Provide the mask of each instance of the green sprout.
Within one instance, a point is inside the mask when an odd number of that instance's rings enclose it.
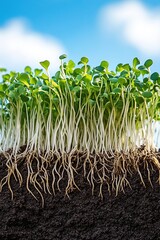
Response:
[[[102,61],[99,66],[92,68],[88,65],[89,59],[83,56],[77,66],[72,60],[64,62],[67,56],[64,54],[59,57],[60,61],[60,67],[54,76],[50,77],[49,70],[50,62],[46,60],[39,63],[44,68],[45,72],[41,69],[32,70],[28,65],[22,73],[16,72],[5,73],[6,69],[0,69],[1,72],[5,72],[0,83],[0,155],[5,159],[8,170],[6,176],[0,180],[0,190],[7,183],[13,198],[13,192],[11,186],[11,177],[19,181],[20,187],[23,179],[18,167],[20,162],[25,161],[28,170],[28,176],[26,182],[26,186],[29,192],[36,198],[31,188],[33,185],[42,198],[42,203],[44,203],[43,192],[55,193],[56,189],[60,190],[60,182],[66,172],[69,180],[66,184],[66,192],[67,196],[74,188],[81,188],[76,184],[75,177],[78,168],[83,166],[84,178],[85,176],[91,185],[94,192],[94,182],[98,182],[100,186],[100,196],[103,197],[103,187],[106,183],[109,191],[114,190],[117,195],[119,191],[124,191],[124,185],[130,185],[126,175],[134,169],[139,173],[142,183],[144,183],[139,167],[140,160],[149,156],[150,160],[160,171],[160,165],[158,160],[155,140],[155,123],[160,120],[160,76],[158,72],[150,73],[150,67],[153,63],[150,58],[141,66],[138,58],[134,58],[132,65],[119,63],[114,71],[110,71],[108,61]],[[52,168],[51,175],[47,172],[49,167]],[[52,177],[52,184],[50,184],[49,177]],[[148,163],[146,159],[146,165],[149,173]]]

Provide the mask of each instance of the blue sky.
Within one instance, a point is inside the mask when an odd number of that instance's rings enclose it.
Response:
[[[159,0],[133,1],[125,1],[85,0],[30,0],[26,1],[22,0],[8,1],[1,1],[0,28],[0,67],[6,67],[9,69],[21,70],[25,65],[30,65],[34,67],[38,66],[38,62],[45,59],[49,59],[52,64],[52,69],[57,70],[59,61],[58,56],[63,53],[67,53],[68,59],[72,59],[77,62],[83,56],[89,57],[92,66],[98,65],[100,61],[105,59],[109,61],[112,69],[120,62],[126,63],[131,61],[135,56],[139,57],[142,62],[148,58],[152,58],[154,62],[153,71],[159,71],[160,63],[160,4]]]

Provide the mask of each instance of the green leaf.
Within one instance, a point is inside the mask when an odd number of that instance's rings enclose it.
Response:
[[[8,88],[7,84],[3,83],[0,83],[0,91],[4,91],[3,92]]]
[[[146,77],[143,79],[143,83],[147,83],[149,79]]]
[[[29,87],[29,77],[27,73],[22,73],[21,75],[20,73],[19,80],[19,81],[25,85],[25,86]]]
[[[146,70],[146,67],[143,65],[142,65],[137,68],[140,70]]]
[[[144,77],[145,74],[149,74],[149,72],[146,68],[145,70],[141,70],[141,73]]]
[[[50,83],[52,87],[54,87],[59,88],[59,86],[53,79]]]
[[[36,76],[39,76],[42,72],[44,70],[40,69],[35,69],[34,72]]]
[[[143,97],[139,96],[136,97],[137,103],[141,104],[145,102],[144,101]]]
[[[109,80],[113,83],[117,83],[118,82],[118,78],[109,78]]]
[[[89,83],[90,83],[92,79],[92,75],[86,74],[82,79],[84,82]]]
[[[20,96],[22,101],[25,102],[26,102],[30,99],[25,95],[22,95]]]
[[[17,97],[17,93],[15,91],[11,91],[10,93],[9,91],[9,97],[15,99]]]
[[[47,60],[40,62],[40,64],[47,72],[50,65],[50,62]]]
[[[3,91],[3,85],[4,84],[0,83],[0,91]]]
[[[64,58],[67,58],[67,55],[65,54],[61,55],[59,57],[60,60],[66,59]]]
[[[8,88],[9,91],[11,91],[15,89],[15,84],[10,84]]]
[[[81,68],[77,68],[73,70],[75,71],[73,73],[75,76],[83,74],[82,73],[82,69]]]
[[[95,91],[98,92],[100,91],[100,87],[98,86],[92,85],[91,88],[95,93]]]
[[[109,63],[106,61],[102,61],[100,65],[101,66],[106,69],[108,69]]]
[[[32,71],[30,66],[26,66],[24,70],[26,73],[31,73]]]
[[[147,91],[142,93],[143,97],[147,98],[151,98],[153,94],[152,93],[152,92]]]
[[[9,75],[11,74],[6,74],[2,75],[3,80],[5,81],[9,81],[11,76]]]
[[[123,69],[127,71],[128,73],[131,69],[131,68],[129,64],[124,64],[123,67]]]
[[[128,71],[124,70],[122,72],[121,70],[120,76],[123,77],[128,77]]]
[[[42,88],[42,90],[47,91],[49,91],[49,87],[45,85],[43,85]]]
[[[81,87],[79,86],[77,86],[72,89],[73,92],[77,92],[80,91]]]
[[[0,68],[0,72],[6,72],[8,70],[5,68]]]
[[[25,92],[25,87],[24,86],[20,86],[17,88],[17,92],[19,95]]]
[[[138,69],[133,69],[133,71],[138,78],[141,74],[141,71]]]
[[[103,72],[104,71],[104,67],[100,66],[96,66],[98,67],[93,68],[99,72]]]
[[[42,72],[41,78],[45,80],[48,80],[49,79],[48,75],[47,75],[43,73]]]
[[[123,65],[124,64],[120,63],[116,66],[116,72],[120,72],[123,71]]]
[[[103,95],[102,96],[108,99],[109,95],[107,93],[103,93]]]
[[[55,75],[56,80],[58,80],[59,79],[61,74],[60,71],[57,71]]]
[[[75,67],[75,63],[71,60],[69,60],[68,65],[67,63],[68,68],[73,69]]]
[[[96,66],[98,67],[93,68],[99,72],[103,72],[104,71],[104,67],[100,66]]]
[[[133,64],[132,62],[133,66],[133,68],[137,68],[135,67],[140,64],[140,62],[138,58],[136,56],[133,60]]]
[[[160,85],[160,77],[157,79],[157,83]]]
[[[113,91],[115,93],[121,93],[121,88],[114,88]]]
[[[126,78],[123,77],[119,77],[118,80],[119,83],[122,84],[126,84],[127,82]]]
[[[5,95],[5,93],[1,91],[0,92],[0,98],[3,98]]]
[[[90,100],[88,101],[90,105],[94,105],[96,102],[96,101],[92,99],[88,99]]]
[[[146,67],[143,65],[139,66],[138,68],[140,71],[142,75],[149,74],[148,68],[147,70]]]
[[[150,59],[149,59],[145,61],[144,65],[147,69],[148,68],[153,64],[153,61]]]
[[[37,83],[37,79],[33,77],[31,77],[30,80],[30,84],[36,85],[35,84]]]
[[[82,63],[85,65],[89,62],[89,59],[86,57],[82,57],[80,61]]]
[[[59,82],[60,85],[62,85],[66,84],[66,79],[60,79]]]
[[[150,77],[151,79],[151,80],[155,81],[158,80],[159,76],[158,72],[153,72],[155,73],[152,73]]]

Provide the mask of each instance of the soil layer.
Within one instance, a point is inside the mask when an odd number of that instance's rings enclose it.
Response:
[[[14,180],[12,186],[14,189],[14,199],[11,201],[11,195],[6,185],[0,194],[0,239],[3,240],[59,240],[156,240],[160,239],[160,187],[157,181],[158,177],[158,173],[156,170],[152,172],[151,176],[153,187],[149,183],[146,171],[142,171],[144,180],[146,187],[141,183],[139,175],[136,173],[130,177],[130,182],[132,189],[125,187],[125,193],[121,192],[118,196],[108,194],[107,187],[104,187],[104,197],[103,201],[99,196],[99,188],[97,184],[93,195],[92,196],[91,188],[86,180],[80,173],[76,180],[81,191],[76,190],[69,194],[70,199],[64,195],[64,191],[65,179],[61,184],[62,193],[57,191],[56,196],[44,194],[45,204],[42,209],[41,201],[36,201],[30,193],[26,190],[25,183],[20,189]],[[0,176],[3,176],[5,169],[2,165],[0,168]],[[24,169],[23,174],[23,178],[27,177]]]

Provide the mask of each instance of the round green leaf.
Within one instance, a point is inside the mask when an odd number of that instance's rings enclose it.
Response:
[[[47,71],[49,67],[50,63],[48,60],[46,60],[41,62],[40,61],[40,65]]]
[[[64,58],[67,58],[67,55],[65,54],[61,55],[59,57],[60,60],[66,59]]]
[[[118,80],[119,83],[122,84],[126,84],[127,82],[126,78],[123,77],[119,77]]]
[[[77,75],[81,75],[82,73],[82,69],[81,68],[78,68],[74,69],[74,70],[73,74],[77,76]]]
[[[143,97],[147,98],[151,98],[153,94],[151,92],[147,91],[146,91],[142,93]]]
[[[150,78],[154,81],[158,80],[159,76],[158,72],[155,72],[151,74]]]
[[[90,83],[92,79],[92,75],[86,74],[82,79],[84,82],[89,83]]]
[[[147,69],[148,68],[153,64],[153,61],[150,59],[149,59],[145,61],[144,65]]]
[[[80,62],[84,64],[84,65],[88,63],[89,61],[90,60],[86,57],[82,57],[80,61],[82,61]]]
[[[20,73],[19,80],[19,81],[25,85],[25,86],[29,87],[29,75],[26,73],[22,73],[21,75]]]
[[[118,78],[109,78],[109,80],[113,83],[117,83],[118,82]]]
[[[20,86],[17,88],[17,92],[19,95],[25,92],[25,87],[24,86]]]
[[[75,67],[75,63],[71,60],[70,59],[67,65],[69,69],[70,67],[71,69]]]
[[[131,68],[129,64],[124,64],[123,67],[123,69],[127,71],[128,73],[131,69]]]
[[[121,63],[117,65],[116,68],[116,72],[120,72],[123,71],[123,64]]]
[[[106,69],[108,68],[109,64],[107,61],[102,61],[100,65],[101,66]]]
[[[41,78],[45,80],[48,80],[49,79],[48,75],[47,75],[43,73],[42,72]]]
[[[30,80],[30,84],[36,85],[35,84],[37,83],[37,79],[33,77],[31,77]]]
[[[35,69],[34,71],[36,76],[39,76],[40,74],[40,72],[41,74],[43,70],[41,69]]]
[[[114,88],[113,91],[115,93],[121,93],[121,88]]]
[[[136,56],[133,60],[133,67],[136,68],[136,66],[140,64],[140,62],[138,58]]]
[[[104,71],[104,67],[100,66],[96,66],[98,67],[93,68],[99,72],[103,72]]]
[[[81,87],[79,86],[75,86],[72,90],[73,92],[77,92],[80,91]]]
[[[32,71],[30,66],[26,66],[24,70],[26,73],[31,73]]]

